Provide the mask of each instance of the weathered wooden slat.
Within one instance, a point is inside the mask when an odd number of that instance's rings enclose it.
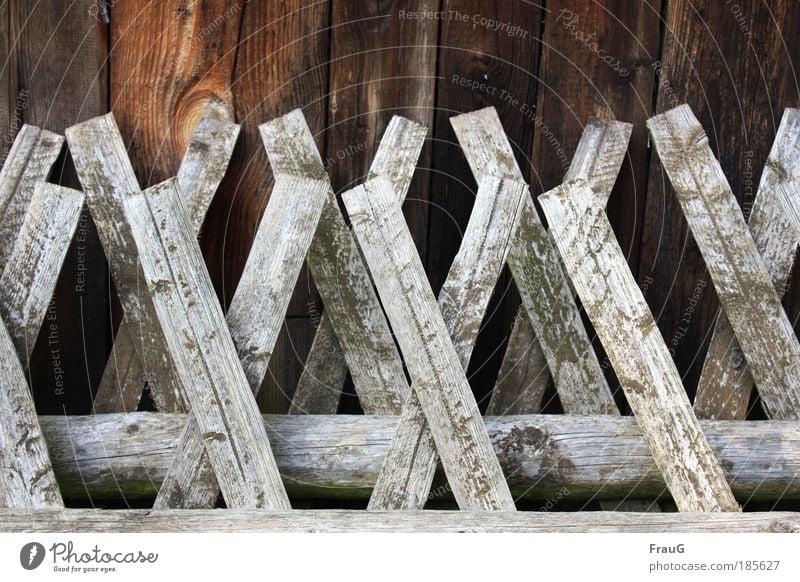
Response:
[[[81,533],[109,532],[113,533],[218,532],[316,532],[339,533],[349,532],[422,533],[426,532],[475,533],[583,533],[587,532],[608,533],[720,533],[800,533],[800,514],[788,512],[741,513],[672,513],[668,514],[603,512],[475,512],[453,511],[367,512],[356,510],[285,511],[273,512],[238,510],[219,511],[83,510],[60,511],[4,511],[0,523],[0,531],[11,533],[44,533],[48,532]]]
[[[318,224],[328,193],[328,182],[321,180],[313,180],[278,174],[271,197],[253,243],[251,252],[226,317],[227,324],[251,391],[257,395],[265,378],[268,365],[291,299],[291,295]],[[219,489],[209,457],[205,454],[202,435],[196,423],[190,422],[184,433],[172,466],[155,502],[155,508],[212,508],[219,495]]]
[[[778,185],[776,188],[779,201],[787,217],[790,224],[790,234],[795,241],[800,240],[800,183],[796,180],[792,180]]]
[[[438,305],[462,368],[466,371],[490,299],[507,257],[527,191],[526,183],[488,176],[480,184],[470,220],[464,233],[460,249],[451,266],[449,274],[439,294]],[[388,453],[367,509],[423,509],[428,497],[438,461],[436,446],[419,399],[411,395],[403,411],[402,420]]]
[[[120,301],[129,323],[129,329],[135,329],[132,344],[144,366],[147,380],[152,396],[161,411],[184,411],[188,409],[186,400],[177,383],[170,355],[149,294],[142,288],[138,258],[130,227],[124,217],[123,202],[127,197],[141,191],[113,115],[109,113],[68,128],[66,134],[68,145],[106,256]]]
[[[27,369],[30,356],[41,328],[72,238],[77,226],[84,200],[82,192],[41,181],[37,185],[26,215],[0,281],[0,314],[5,322],[23,369]]]
[[[540,348],[534,345],[512,348],[511,354],[527,353],[526,368],[533,362],[541,361],[537,349],[541,350],[548,365],[565,409],[574,413],[614,413],[617,408],[587,334],[559,259],[529,195],[508,261],[532,328],[535,332]],[[515,179],[523,178],[494,107],[454,117],[451,121],[477,182],[493,171]],[[596,120],[587,135],[588,144],[578,151],[587,152],[599,142],[607,143],[609,154],[591,162],[579,157],[573,172],[577,175],[587,171],[597,171],[591,186],[607,198],[613,183],[610,177],[621,164],[630,132],[629,124]],[[490,404],[491,413],[509,413],[538,410],[541,397],[534,403],[525,403],[518,396],[501,395],[499,402],[513,401],[517,406],[511,410],[497,410]],[[525,389],[534,396],[543,392],[547,375],[532,369],[528,374],[537,383],[535,389],[529,385]],[[533,338],[533,332],[518,332],[514,338]],[[516,325],[526,325],[521,322],[527,318],[519,317]],[[521,390],[521,386],[512,388],[512,394]]]
[[[63,146],[64,138],[51,132],[26,124],[19,131],[0,171],[0,272],[3,269],[13,248],[38,182],[46,180]]]
[[[281,509],[290,507],[256,403],[239,360],[209,276],[189,218],[180,200],[175,180],[170,180],[139,194],[130,194],[122,204],[141,263],[142,271],[167,347],[171,352],[180,384],[191,404],[192,414],[226,501],[231,507]],[[193,423],[187,423],[185,432],[192,431]]]
[[[49,456],[46,442],[43,436],[34,405],[24,372],[17,357],[15,347],[1,318],[0,321],[0,427],[0,507],[20,509],[27,508],[63,508],[63,502]]]
[[[759,390],[764,408],[773,419],[800,419],[800,346],[754,241],[722,170],[710,147],[705,132],[688,105],[683,105],[648,120],[648,126],[662,164],[671,182],[696,241],[702,253],[721,304],[739,341]]]
[[[496,457],[492,449],[458,355],[449,337],[448,328],[437,305],[407,226],[404,221],[391,181],[379,176],[344,194],[343,198],[362,249],[405,359],[414,387],[403,414],[405,420],[407,411],[413,411],[412,401],[419,400],[456,499],[462,509],[514,510],[514,503]]]
[[[332,325],[324,328],[326,334],[333,328],[341,346],[363,410],[373,414],[399,414],[410,389],[404,373],[401,359],[357,245],[345,221],[331,188],[319,226],[306,259]],[[310,178],[328,180],[323,163],[302,112],[297,110],[260,126],[262,136],[274,174],[293,174]]]
[[[539,197],[556,243],[585,309],[596,329],[656,462],[680,511],[738,511],[739,507],[693,413],[679,375],[647,304],[632,275],[602,207],[597,207],[595,195],[584,180],[576,180]]]
[[[205,117],[198,123],[178,171],[177,184],[196,233],[200,232],[206,212],[225,173],[239,134],[240,125]],[[135,327],[131,328],[125,316],[116,335],[115,342],[94,401],[95,412],[104,413],[137,410],[146,376],[141,361],[136,353],[135,344],[138,332]]]
[[[776,193],[779,184],[789,180],[800,178],[800,110],[787,108],[784,114],[762,174],[757,193],[750,212],[748,226],[777,293],[782,298],[787,288],[796,256],[798,239],[789,232],[787,217]],[[736,420],[746,418],[754,382],[745,357],[724,311],[720,310],[698,384],[694,405],[696,414],[701,417]]]

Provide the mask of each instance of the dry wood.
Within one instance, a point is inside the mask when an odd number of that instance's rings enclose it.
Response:
[[[140,258],[143,275],[168,347],[174,359],[177,377],[191,404],[192,415],[225,499],[230,507],[280,509],[289,507],[289,501],[279,475],[256,403],[239,360],[201,254],[191,222],[180,201],[175,180],[170,180],[139,194],[130,194],[122,205]],[[188,422],[184,432],[191,432],[194,424]]]
[[[514,413],[537,410],[548,376],[530,367],[532,363],[542,361],[537,350],[541,349],[557,388],[565,410],[574,413],[592,414],[618,412],[616,406],[583,324],[558,256],[536,211],[532,199],[528,195],[519,228],[508,261],[533,331],[518,332],[512,335],[516,341],[529,340],[536,334],[539,346],[514,346],[509,353],[514,357],[527,351],[525,367],[529,372],[524,376],[536,382],[535,386],[509,386],[507,382],[500,388],[512,393],[500,395],[498,403],[511,402],[517,406],[510,410],[500,410],[490,403],[490,413]],[[522,176],[495,109],[488,108],[479,111],[454,117],[451,121],[477,182],[492,173],[520,180]],[[623,159],[630,131],[630,125],[596,119],[589,126],[584,144],[578,148],[578,157],[570,171],[578,177],[590,172],[592,186],[601,200],[607,199],[613,180]],[[587,160],[588,154],[604,143],[604,154]],[[522,389],[536,398],[536,403],[525,402],[519,396]],[[518,317],[516,325],[527,325],[525,317]]]
[[[63,137],[37,127],[25,124],[19,131],[0,171],[0,271],[2,271],[11,253],[38,183],[47,179],[57,158],[61,151],[64,141]]]
[[[251,390],[256,395],[265,379],[269,362],[295,285],[327,198],[328,186],[326,181],[282,175],[277,176],[270,200],[252,246],[252,250],[227,314],[226,321]],[[190,421],[185,431],[173,464],[156,500],[155,508],[212,508],[219,495],[219,489],[210,460],[205,453],[201,433],[196,423]]]
[[[437,305],[407,226],[404,221],[391,180],[379,176],[344,194],[343,199],[401,349],[414,387],[414,392],[423,410],[456,500],[462,509],[514,510],[514,503],[480,417],[480,413],[468,383],[458,355],[449,337],[448,328]],[[405,407],[403,419],[409,409],[413,411],[413,395]]]
[[[608,355],[655,460],[680,511],[738,511],[739,507],[693,413],[679,375],[647,304],[629,269],[603,209],[596,204],[596,197],[586,181],[576,180],[541,196],[540,200],[559,250],[584,306]]]
[[[760,393],[764,407],[770,417],[778,419],[800,419],[800,346],[770,277],[722,170],[710,147],[705,132],[688,105],[683,105],[648,120],[648,126],[662,164],[672,184],[695,239],[703,255],[721,304],[738,339]]]
[[[779,185],[787,181],[800,178],[800,110],[786,108],[767,161],[762,173],[757,195],[752,206],[748,226],[779,297],[784,296],[796,257],[798,239],[791,234],[787,217],[776,193]],[[720,309],[698,385],[694,406],[696,414],[701,417],[736,420],[746,418],[753,386],[753,379],[743,352],[725,313]]]
[[[331,187],[320,222],[307,258],[308,263],[332,326],[321,327],[326,334],[334,329],[352,377],[362,408],[370,414],[399,414],[410,389],[404,373],[401,359],[357,245],[345,221]],[[296,110],[261,126],[261,133],[274,174],[293,174],[310,178],[329,180],[310,130],[300,110]]]
[[[800,184],[797,180],[781,184],[776,188],[780,202],[791,225],[790,234],[795,241],[800,240]]]
[[[39,334],[73,235],[77,227],[84,200],[82,192],[41,181],[36,187],[18,237],[0,280],[0,314],[5,322],[23,369],[27,369],[30,356]]]
[[[206,117],[198,123],[178,171],[177,183],[195,231],[199,233],[209,206],[226,170],[239,134],[240,126]],[[128,325],[127,318],[123,318],[110,356],[94,401],[95,412],[100,413],[137,410],[145,380],[144,370],[135,348],[138,330]]]
[[[455,258],[438,298],[438,305],[462,368],[466,371],[486,309],[508,254],[524,199],[528,196],[526,183],[488,176],[481,181],[470,220],[464,234],[459,252]],[[367,509],[423,509],[428,497],[438,461],[436,446],[418,397],[412,393],[403,411],[402,419],[383,466]]]
[[[92,532],[130,533],[201,532],[320,532],[335,533],[352,532],[419,533],[423,532],[564,533],[602,532],[607,533],[670,533],[703,532],[800,533],[800,514],[787,512],[743,513],[739,514],[675,513],[668,514],[601,512],[474,512],[452,511],[366,512],[357,510],[291,511],[270,512],[239,510],[218,511],[84,510],[60,511],[3,511],[0,531],[11,533],[34,533],[57,532],[71,533]]]

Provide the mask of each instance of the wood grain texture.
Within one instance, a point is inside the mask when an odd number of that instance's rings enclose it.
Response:
[[[170,180],[138,194],[131,194],[122,204],[141,262],[143,276],[168,348],[174,360],[176,374],[191,405],[192,414],[226,502],[231,507],[281,509],[289,508],[289,502],[272,455],[268,438],[210,280],[189,218],[180,201],[175,180]],[[184,432],[190,432],[193,425],[188,422]]]
[[[371,413],[398,414],[410,390],[403,369],[402,361],[357,245],[345,221],[333,191],[329,189],[329,193],[317,231],[308,254],[307,261],[342,349],[362,407]],[[311,178],[328,180],[322,160],[314,143],[313,137],[301,111],[296,110],[261,126],[262,136],[273,173],[277,175],[287,173]]]
[[[657,328],[653,317],[630,271],[603,209],[596,206],[594,194],[585,181],[577,179],[538,198],[550,224],[552,234],[582,302],[606,350],[655,460],[680,511],[739,511],[739,507],[716,459],[702,433],[667,347]]]
[[[514,503],[496,457],[492,449],[458,355],[448,335],[448,328],[437,305],[407,226],[402,217],[392,184],[386,177],[378,177],[342,195],[351,221],[372,274],[412,379],[414,392],[423,410],[456,500],[462,509],[514,510]],[[412,407],[412,395],[406,405],[406,411]]]
[[[648,124],[658,155],[671,182],[696,241],[703,255],[721,304],[739,341],[762,397],[762,403],[769,415],[777,419],[800,419],[800,346],[752,237],[720,165],[709,146],[705,131],[687,104],[649,119]]]
[[[485,512],[443,511],[369,512],[345,510],[272,512],[244,511],[180,511],[120,510],[116,511],[71,510],[62,512],[44,511],[28,512],[4,511],[0,530],[10,533],[81,532],[159,533],[170,532],[307,532],[342,533],[346,532],[471,533],[693,533],[795,533],[800,532],[800,517],[797,513],[781,512],[732,514],[682,513],[669,514],[601,512],[554,513],[540,512]]]
[[[528,195],[508,258],[508,262],[529,319],[534,330],[566,410],[575,413],[614,413],[617,408],[583,324],[558,256],[538,215],[532,200]],[[492,107],[454,118],[453,125],[475,177],[479,181],[495,172],[503,176],[521,179],[521,173],[496,111]],[[617,147],[626,140],[623,132],[614,132],[620,139],[615,141],[609,157],[612,161],[600,164],[604,172],[598,172],[598,188],[608,180],[606,170],[620,164],[624,151]]]
[[[177,173],[177,184],[196,233],[199,235],[207,210],[220,183],[224,176],[239,133],[239,125],[206,117],[198,122]],[[124,318],[117,332],[115,343],[94,400],[94,412],[101,413],[137,410],[145,380],[144,368],[136,352],[137,331]]]
[[[464,234],[461,247],[451,266],[449,276],[439,294],[438,305],[462,368],[466,371],[490,299],[507,257],[525,197],[529,196],[525,183],[488,176],[481,181],[470,221]],[[402,419],[389,450],[367,509],[423,509],[429,495],[438,460],[435,443],[419,399],[413,394],[407,402],[402,414]]]
[[[0,281],[0,313],[14,344],[23,369],[27,369],[30,356],[45,319],[69,245],[77,227],[84,200],[83,192],[40,181],[34,192],[26,215]]]
[[[776,189],[777,193],[778,201],[783,209],[790,224],[790,234],[795,242],[800,240],[800,187],[797,180],[794,180],[778,185]]]
[[[796,255],[798,239],[789,231],[787,218],[777,190],[782,183],[800,178],[800,110],[786,108],[767,161],[762,172],[757,194],[750,211],[748,227],[779,297],[783,297],[789,283]],[[698,384],[694,405],[695,411],[700,417],[736,420],[746,418],[754,383],[742,349],[724,312],[720,310]]]
[[[268,365],[282,326],[291,295],[318,224],[328,193],[328,182],[281,174],[276,177],[276,182],[237,290],[226,316],[226,322],[251,391],[256,395],[264,382]],[[219,488],[210,459],[205,453],[203,436],[197,423],[189,421],[185,430],[173,464],[155,502],[155,508],[213,508],[219,494]]]

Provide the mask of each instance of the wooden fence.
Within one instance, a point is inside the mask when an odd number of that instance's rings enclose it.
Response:
[[[451,123],[479,186],[471,218],[437,299],[400,208],[411,184],[428,129],[398,116],[387,126],[366,179],[337,198],[305,117],[299,109],[263,124],[260,131],[275,183],[233,298],[223,311],[196,238],[236,143],[239,126],[207,117],[198,124],[176,177],[141,191],[112,113],[67,128],[66,140],[83,192],[45,182],[65,139],[32,126],[23,127],[0,174],[2,277],[0,281],[0,425],[0,514],[3,530],[320,530],[364,529],[459,530],[737,530],[800,531],[800,515],[789,513],[740,514],[741,499],[799,499],[800,346],[776,291],[792,267],[800,229],[799,110],[786,109],[748,225],[693,110],[684,104],[648,120],[651,138],[711,275],[722,309],[704,369],[725,370],[733,348],[744,355],[737,388],[727,378],[707,381],[693,408],[671,354],[606,216],[606,203],[628,149],[631,125],[606,119],[590,119],[561,185],[538,198],[550,229],[544,227],[494,108],[453,116]],[[97,228],[125,315],[90,417],[38,418],[27,377],[30,348],[47,329],[47,309],[85,200]],[[543,382],[497,385],[484,420],[465,374],[479,330],[504,266],[508,265],[523,303],[508,353],[544,363],[569,416],[524,415],[540,406]],[[305,260],[326,306],[289,416],[261,417],[256,401]],[[603,512],[592,515],[517,513],[519,499],[550,497],[559,487],[602,500]],[[369,497],[367,511],[291,511],[292,502],[324,489],[347,498]],[[583,307],[610,360],[636,420],[621,417],[578,308]],[[65,509],[63,494],[89,498],[156,499],[152,511]],[[699,421],[731,408],[755,384],[770,421]],[[367,416],[334,416],[347,370]],[[459,512],[423,511],[436,483],[454,497]],[[146,385],[160,412],[134,412]],[[647,514],[668,493],[681,513]],[[221,495],[227,510],[214,510]]]

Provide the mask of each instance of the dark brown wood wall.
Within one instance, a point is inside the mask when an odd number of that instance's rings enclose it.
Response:
[[[174,175],[196,122],[206,114],[235,120],[244,127],[233,161],[204,226],[200,241],[222,302],[230,301],[271,188],[271,176],[256,126],[300,106],[304,111],[338,192],[363,179],[381,134],[393,114],[401,114],[430,126],[429,137],[404,211],[435,291],[442,285],[469,216],[476,188],[449,124],[450,116],[490,105],[496,106],[535,195],[558,185],[589,115],[609,116],[635,124],[630,151],[609,204],[610,219],[666,338],[683,333],[675,358],[690,393],[694,391],[716,310],[716,299],[700,255],[648,141],[644,121],[654,113],[687,101],[702,121],[739,200],[748,208],[784,107],[799,105],[800,89],[795,70],[800,64],[800,4],[794,0],[721,2],[673,0],[610,1],[336,0],[39,0],[0,3],[0,79],[5,95],[0,101],[4,149],[23,121],[61,132],[68,126],[109,110],[115,113],[143,188]],[[86,413],[119,318],[103,257],[88,215],[67,259],[53,307],[67,390],[56,388],[52,347],[44,338],[37,347],[30,375],[40,412]],[[260,401],[264,411],[285,412],[314,335],[313,315],[323,307],[306,272],[298,284]],[[502,277],[469,369],[476,396],[484,401],[494,382],[518,302],[509,274]],[[698,282],[708,283],[686,333],[677,327]],[[76,292],[78,253],[89,253],[87,287]],[[78,185],[66,156],[53,180]],[[796,285],[785,302],[795,318],[800,301]],[[342,411],[359,410],[352,396],[343,402]],[[419,11],[436,13],[435,18],[409,18]],[[560,409],[554,395],[546,410]]]

